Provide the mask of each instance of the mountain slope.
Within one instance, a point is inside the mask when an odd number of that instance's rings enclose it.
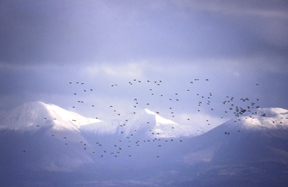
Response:
[[[148,110],[143,111],[136,115],[132,114],[122,118],[114,119],[111,121],[103,121],[96,119],[86,118],[73,112],[67,111],[55,105],[38,102],[26,103],[16,108],[1,121],[0,129],[2,142],[7,142],[0,149],[6,153],[7,159],[16,151],[16,155],[25,153],[27,155],[32,154],[34,159],[28,159],[27,163],[35,162],[39,164],[32,164],[45,170],[58,171],[71,171],[85,163],[99,162],[92,157],[101,158],[101,155],[121,156],[124,152],[127,158],[131,154],[137,155],[139,151],[149,149],[149,146],[144,149],[144,142],[153,142],[162,138],[179,137],[185,135],[189,135],[181,126],[169,120],[167,120]],[[136,149],[134,148],[142,145],[142,149]],[[159,145],[155,143],[155,148]]]
[[[81,141],[86,141],[80,130],[80,126],[95,122],[97,122],[97,120],[87,118],[75,113],[67,111],[57,106],[40,102],[33,102],[31,103],[26,103],[16,108],[2,120],[0,124],[1,134],[1,142],[6,142],[1,144],[1,152],[6,153],[2,155],[3,165],[13,164],[14,160],[8,159],[14,157],[23,159],[24,153],[26,158],[23,164],[28,167],[33,166],[32,168],[38,170],[39,168],[50,171],[71,171],[78,167],[84,163],[91,163],[92,161],[90,156],[80,151],[83,147],[71,145],[77,144]],[[6,162],[6,160],[12,161],[12,163]]]
[[[86,132],[93,132],[97,134],[122,134],[126,136],[130,135],[131,133],[136,134],[140,138],[156,137],[161,138],[167,138],[185,136],[189,136],[193,135],[193,132],[188,132],[180,125],[170,120],[166,119],[147,109],[146,109],[136,114],[131,114],[115,119],[110,120],[112,121],[103,121],[99,123],[82,126],[81,125],[80,129]]]
[[[25,104],[17,108],[8,115],[1,124],[0,137],[0,161],[1,169],[0,176],[3,186],[41,186],[105,186],[109,185],[128,186],[260,186],[280,186],[288,182],[286,178],[288,169],[288,110],[276,108],[257,109],[255,112],[243,115],[238,118],[232,119],[202,135],[193,137],[190,132],[186,132],[185,127],[163,118],[157,114],[147,110],[138,113],[116,118],[110,121],[104,121],[87,118],[52,105],[37,102]]]
[[[236,146],[241,146],[246,149],[251,146],[257,147],[259,145],[268,146],[271,144],[278,145],[282,145],[278,142],[273,142],[280,138],[284,143],[288,138],[288,110],[277,108],[267,108],[263,109],[258,109],[254,114],[244,115],[238,118],[232,119],[219,126],[204,134],[197,137],[192,138],[191,141],[198,142],[190,149],[193,151],[204,151],[201,149],[210,150],[207,148],[211,147],[212,152],[214,153],[214,149],[219,150],[222,148],[230,149],[234,151],[227,151],[239,156],[239,151],[234,150],[240,148]],[[215,160],[215,156],[211,155],[211,158],[214,157]],[[255,153],[256,151],[252,151]]]
[[[0,129],[6,128],[14,130],[25,130],[36,131],[38,127],[42,127],[53,126],[53,129],[58,130],[74,130],[79,131],[79,127],[86,124],[95,123],[100,120],[86,118],[78,114],[73,112],[67,111],[55,105],[51,104],[46,104],[40,101],[36,102],[26,103],[16,108],[1,121]]]
[[[232,119],[210,131],[197,137],[192,138],[185,142],[186,146],[193,145],[189,151],[184,151],[183,161],[190,165],[189,170],[191,174],[190,178],[193,178],[193,182],[189,183],[194,185],[215,186],[272,186],[281,186],[287,182],[286,176],[288,169],[288,111],[280,108],[265,108],[263,109],[258,109],[254,114],[244,115],[238,118]],[[196,170],[192,168],[197,168]]]

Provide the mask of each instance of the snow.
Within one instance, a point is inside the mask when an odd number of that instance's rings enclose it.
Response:
[[[288,110],[287,110],[280,108],[260,108],[254,112],[254,114],[242,116],[240,119],[242,121],[241,125],[243,129],[258,131],[264,131],[268,130],[279,129],[279,128],[288,129],[288,122],[287,124],[288,118]]]
[[[132,133],[137,133],[144,137],[157,137],[161,138],[184,137],[195,136],[195,130],[190,127],[176,123],[171,120],[163,118],[158,114],[147,109],[144,110],[136,114],[131,114],[106,121],[84,117],[74,112],[68,111],[53,104],[46,104],[40,101],[36,102],[26,103],[16,108],[4,118],[2,119],[0,129],[6,129],[30,131],[36,132],[41,127],[52,128],[49,130],[58,131],[69,131],[78,132],[85,131],[92,132],[96,134],[118,134],[122,133],[126,136]],[[284,131],[288,131],[288,110],[280,108],[259,108],[253,112],[245,114],[237,118],[231,119],[225,123],[227,131],[241,131],[245,130],[252,131],[265,131],[273,129],[283,129]]]
[[[154,116],[155,121],[155,125],[154,129],[153,129],[155,133],[159,133],[159,136],[157,137],[166,138],[177,137],[184,136],[188,136],[189,134],[178,124],[172,121],[173,120],[166,119],[147,109],[145,109],[146,113],[151,115]]]
[[[105,121],[84,117],[74,112],[68,111],[60,107],[53,104],[47,104],[39,101],[37,102],[32,102],[21,105],[16,108],[5,117],[1,122],[0,129],[6,129],[36,132],[43,127],[47,128],[51,131],[69,131],[81,133],[81,131],[92,132],[96,134],[120,134],[121,132],[126,135],[137,132],[139,134],[144,137],[154,137],[165,138],[187,136],[193,134],[193,132],[189,132],[182,127],[184,127],[168,119],[166,119],[155,113],[147,109],[144,110],[135,114],[124,115],[120,117]]]
[[[276,130],[282,129],[281,130],[285,135],[286,131],[288,136],[288,110],[280,108],[259,108],[251,112],[247,112],[242,115],[238,117],[233,118],[229,120],[215,128],[210,130],[211,131],[218,128],[225,129],[225,132],[230,132],[236,133],[239,131],[243,133],[243,132],[247,132],[251,133],[254,132],[269,133],[267,134],[277,131],[278,135],[281,132]]]
[[[100,122],[100,120],[88,118],[86,118],[76,113],[65,110],[55,105],[51,104],[46,104],[40,101],[36,102],[26,103],[16,108],[1,121],[0,129],[23,130],[33,131],[37,131],[41,127],[52,127],[53,129],[58,131],[63,130],[75,130],[79,132],[79,128],[84,125]]]
[[[124,115],[120,117],[112,119],[109,121],[103,121],[96,124],[92,124],[81,126],[81,130],[92,132],[99,134],[119,134],[122,132],[126,136],[131,135],[131,133],[136,134],[136,133],[142,137],[151,137],[168,138],[173,137],[188,136],[193,133],[188,133],[182,126],[172,121],[173,120],[166,119],[155,113],[147,109],[141,111],[136,114],[133,113],[128,115]]]
[[[114,177],[116,171],[126,169],[123,175],[133,175],[141,168],[147,168],[148,174],[152,170],[157,173],[173,171],[185,180],[190,180],[191,176],[197,173],[198,179],[204,182],[205,172],[215,170],[210,176],[218,178],[219,174],[225,176],[237,171],[238,167],[243,168],[250,166],[256,167],[259,162],[261,172],[270,170],[264,167],[265,163],[288,164],[288,157],[287,143],[288,135],[288,110],[277,108],[261,108],[231,120],[199,136],[191,137],[192,131],[187,131],[186,127],[171,120],[164,118],[158,114],[147,109],[134,113],[118,116],[108,121],[103,121],[84,117],[76,113],[68,111],[55,105],[41,102],[35,102],[24,104],[16,108],[1,121],[1,128],[22,131],[30,131],[34,133],[17,133],[9,131],[2,131],[1,150],[4,154],[1,164],[5,163],[11,155],[18,155],[17,159],[10,159],[10,165],[6,164],[8,169],[17,160],[25,163],[31,171],[31,165],[46,171],[71,173],[75,176],[77,171],[91,174],[93,180],[95,176],[101,178],[98,173],[105,172]],[[229,136],[223,132],[230,132]],[[247,176],[242,173],[243,179]],[[233,171],[229,172],[232,167]],[[99,142],[102,146],[96,143]]]

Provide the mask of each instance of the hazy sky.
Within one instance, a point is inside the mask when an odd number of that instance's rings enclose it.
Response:
[[[235,102],[242,98],[251,98],[251,102],[259,98],[259,107],[280,107],[288,109],[288,1],[253,0],[237,1],[224,0],[214,1],[191,0],[149,1],[105,1],[91,0],[79,1],[73,0],[53,1],[31,0],[1,0],[0,5],[0,115],[4,115],[15,107],[25,102],[38,101],[55,104],[68,110],[72,110],[88,117],[109,117],[115,114],[108,109],[111,104],[124,114],[133,110],[134,98],[140,99],[138,108],[148,108],[154,111],[163,111],[165,117],[169,117],[167,107],[173,105],[178,116],[185,118],[197,115],[199,97],[203,96],[208,97],[212,92],[211,103],[215,109],[215,113],[209,115],[218,119],[224,111],[222,102],[228,97],[235,96]],[[203,113],[208,115],[210,107],[206,106]],[[77,105],[78,100],[84,101],[86,105]],[[170,98],[174,98],[174,104],[168,103]],[[150,96],[152,87],[155,98]],[[77,80],[85,85],[76,84]],[[91,104],[96,105],[92,110]],[[111,87],[112,83],[118,86]],[[193,86],[189,81],[194,81]],[[150,101],[150,106],[145,105]],[[179,117],[177,122],[182,122]],[[189,95],[186,89],[190,89]],[[88,92],[91,87],[93,91]],[[175,104],[178,97],[179,102]]]

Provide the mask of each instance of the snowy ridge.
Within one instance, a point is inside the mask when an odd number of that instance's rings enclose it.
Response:
[[[36,102],[26,103],[16,108],[1,121],[0,129],[23,130],[36,131],[40,128],[37,127],[51,127],[55,130],[74,130],[79,131],[80,126],[89,124],[99,122],[100,120],[93,119],[84,117],[76,113],[65,110],[55,105],[51,104],[46,104],[40,101]]]
[[[155,113],[147,109],[146,109],[136,114],[132,114],[134,113],[109,121],[102,121],[98,123],[91,124],[83,126],[82,125],[80,129],[87,132],[92,132],[96,134],[123,134],[126,136],[133,134],[137,134],[144,138],[148,137],[169,138],[173,137],[188,136],[192,134],[186,131],[182,127],[182,126],[170,120],[166,119]]]
[[[164,138],[188,136],[194,133],[192,132],[188,132],[180,125],[170,120],[166,119],[155,113],[147,109],[144,110],[135,114],[124,115],[120,118],[116,118],[106,121],[84,117],[74,112],[68,111],[53,104],[47,104],[37,101],[39,102],[32,102],[23,104],[17,107],[11,112],[1,121],[0,129],[4,129],[28,131],[36,132],[38,130],[43,127],[50,128],[50,131],[71,131],[80,133],[81,131],[90,132],[97,134],[123,134],[126,136],[132,133],[137,134],[142,137],[153,137]]]
[[[288,130],[288,110],[280,108],[260,108],[256,110],[254,111],[256,112],[246,114],[238,118],[236,118],[232,119],[223,124],[232,128],[236,128],[244,130],[255,131],[266,131],[279,129],[283,129]]]
[[[0,129],[36,131],[43,127],[51,128],[54,131],[74,131],[78,133],[82,131],[91,132],[97,134],[124,134],[126,137],[132,133],[137,134],[142,137],[156,137],[161,138],[182,137],[193,136],[197,133],[188,130],[186,126],[178,124],[155,113],[147,109],[144,110],[135,114],[129,114],[120,118],[116,118],[109,121],[102,121],[97,119],[87,118],[80,115],[74,112],[68,111],[52,104],[47,104],[38,101],[39,102],[26,103],[16,108],[1,121]],[[288,110],[280,108],[260,108],[250,113],[246,113],[238,118],[232,119],[223,124],[227,131],[241,131],[245,130],[252,131],[261,131],[279,129],[288,130]]]
[[[257,114],[254,114],[254,118],[253,116],[248,118],[247,116],[242,118],[244,121],[243,125],[247,128],[256,129],[276,129],[280,127],[281,125],[281,128],[288,128],[288,122],[287,124],[288,114],[288,110],[280,108],[261,108],[257,110]],[[245,118],[246,120],[243,119]]]
[[[153,130],[157,133],[155,134],[159,133],[161,138],[179,137],[182,136],[189,136],[190,134],[182,128],[182,126],[172,121],[173,120],[166,119],[147,109],[145,109],[146,112],[154,117],[155,121],[155,126]]]
[[[250,113],[245,113],[240,117],[232,119],[201,135],[191,139],[187,145],[193,145],[185,156],[183,161],[192,166],[201,162],[208,163],[223,167],[230,164],[234,166],[240,163],[244,164],[252,163],[253,167],[255,163],[266,165],[264,163],[270,162],[284,164],[288,166],[288,110],[280,108],[260,108]]]

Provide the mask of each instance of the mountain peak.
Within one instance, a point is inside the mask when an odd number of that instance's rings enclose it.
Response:
[[[40,127],[51,127],[55,130],[75,130],[79,131],[79,127],[86,124],[93,123],[97,122],[97,120],[86,118],[76,113],[68,111],[55,105],[51,104],[46,104],[37,100],[36,102],[25,103],[17,107],[5,117],[2,121],[0,128],[4,128],[15,130],[29,130],[36,131]]]
[[[283,137],[283,135],[287,136],[288,134],[288,110],[281,108],[260,108],[251,113],[245,114],[237,118],[232,119],[226,122],[218,127],[215,128],[224,130],[226,134],[239,133],[263,133],[267,135],[268,136],[279,136]]]
[[[185,131],[182,126],[173,121],[160,116],[160,114],[156,112],[152,112],[151,110],[147,109],[145,109],[137,115],[131,115],[127,123],[127,130],[128,130],[126,134],[130,131],[134,129],[143,130],[145,131],[146,136],[151,137],[168,138],[184,136],[189,136],[190,134]]]
[[[152,115],[156,116],[155,117],[156,123],[157,123],[156,126],[158,126],[162,124],[168,124],[179,125],[171,120],[167,119],[166,119],[157,114],[153,112],[148,109],[145,109],[146,113]]]
[[[81,127],[81,130],[93,132],[97,134],[122,134],[126,136],[130,136],[132,134],[137,134],[137,136],[145,137],[160,138],[168,138],[184,136],[188,136],[192,134],[185,130],[184,126],[180,125],[173,121],[160,116],[157,112],[153,112],[148,109],[144,109],[139,112],[130,114],[125,116],[121,116],[120,118],[115,118],[110,121],[104,121],[100,123],[96,123],[88,125]]]

